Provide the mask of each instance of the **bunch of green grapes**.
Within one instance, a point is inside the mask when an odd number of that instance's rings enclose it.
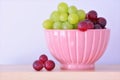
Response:
[[[77,28],[77,24],[81,21],[85,20],[86,15],[85,11],[81,9],[77,9],[76,7],[72,5],[73,6],[67,6],[69,5],[64,2],[62,2],[58,4],[57,9],[58,10],[53,11],[51,14],[49,19],[48,19],[43,22],[43,27],[46,29],[76,29]]]

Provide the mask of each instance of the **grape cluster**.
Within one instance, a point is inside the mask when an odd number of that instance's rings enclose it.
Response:
[[[105,29],[106,23],[106,19],[102,17],[98,17],[97,12],[93,10],[92,10],[87,13],[83,10],[82,9],[78,9],[74,6],[73,5],[69,6],[64,2],[62,2],[58,4],[57,9],[58,10],[53,11],[50,16],[51,17],[43,22],[43,27],[46,29],[78,29],[82,31],[86,31],[88,29]]]
[[[79,22],[85,19],[86,14],[85,11],[80,9],[79,11],[75,6],[71,5],[73,6],[68,6],[66,3],[62,2],[58,4],[57,10],[52,12],[49,19],[45,20],[43,23],[43,27],[46,29],[76,29],[77,27],[78,22]]]
[[[48,58],[45,54],[41,54],[43,55],[40,55],[39,59],[34,61],[33,64],[33,68],[37,71],[39,71],[43,69],[44,68],[48,71],[50,71],[54,69],[55,65],[54,61],[52,60],[48,60]]]

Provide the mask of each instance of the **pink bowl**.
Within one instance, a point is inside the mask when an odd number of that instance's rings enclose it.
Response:
[[[45,33],[48,47],[52,55],[61,63],[61,67],[62,69],[75,70],[85,70],[94,69],[94,65],[97,60],[102,56],[107,46],[109,40],[110,34],[110,30],[108,29],[91,29],[84,32],[77,30],[45,30]]]

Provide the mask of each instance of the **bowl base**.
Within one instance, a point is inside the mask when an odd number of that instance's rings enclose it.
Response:
[[[94,70],[94,64],[62,64],[61,69],[66,70]]]

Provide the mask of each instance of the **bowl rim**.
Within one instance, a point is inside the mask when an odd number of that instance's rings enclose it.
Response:
[[[64,29],[45,29],[45,31],[79,31],[81,30],[75,29],[68,29],[62,30]],[[87,31],[111,31],[111,29],[107,29],[109,28],[105,29],[88,29]],[[82,32],[86,32],[86,31],[80,31]]]

